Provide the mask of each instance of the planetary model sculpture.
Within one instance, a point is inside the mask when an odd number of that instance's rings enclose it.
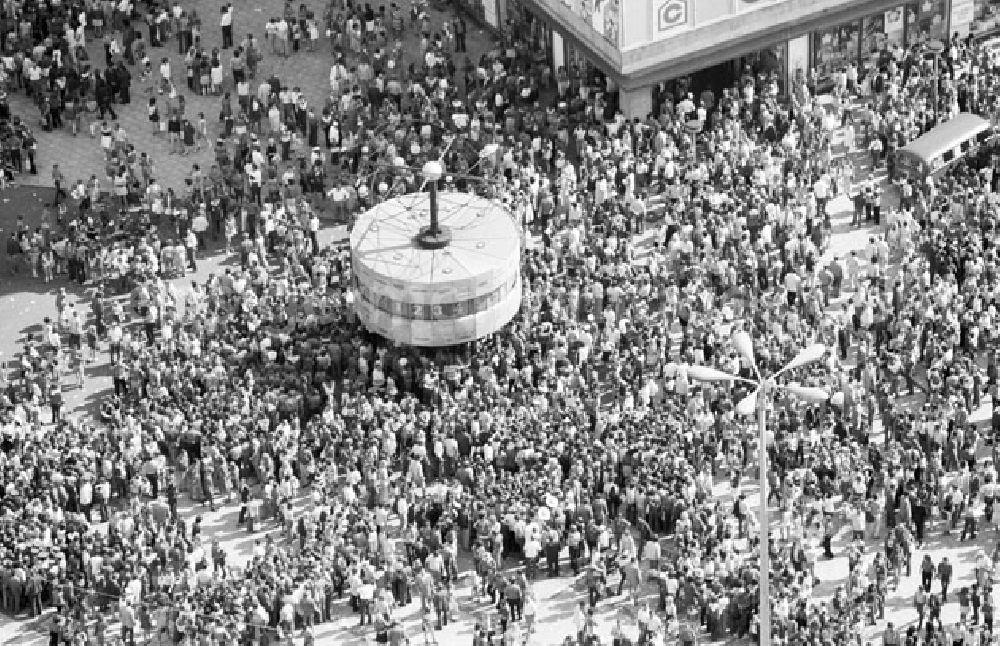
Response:
[[[429,161],[421,169],[429,191],[406,194],[378,204],[359,217],[351,233],[354,306],[359,319],[368,330],[400,344],[428,347],[450,346],[472,341],[499,330],[513,318],[521,305],[522,287],[520,270],[521,234],[509,212],[497,202],[472,194],[438,190],[437,185],[444,172],[441,162]]]

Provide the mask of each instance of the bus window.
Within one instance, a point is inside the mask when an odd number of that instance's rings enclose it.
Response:
[[[955,150],[951,149],[944,152],[942,156],[944,164],[947,164],[954,160],[955,156]]]
[[[988,140],[992,135],[992,131],[988,129],[978,133],[976,137],[977,142],[982,143]]]

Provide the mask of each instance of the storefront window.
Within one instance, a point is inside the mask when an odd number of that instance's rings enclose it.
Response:
[[[459,0],[460,5],[479,21],[490,25],[496,27],[496,7],[495,3],[488,3],[483,0]],[[491,5],[492,12],[488,11],[487,4]]]
[[[787,43],[779,43],[779,44],[744,56],[731,62],[733,73],[750,71],[754,75],[764,75],[771,76],[777,80],[778,95],[783,95],[786,90],[785,86],[788,72],[787,67]]]
[[[974,0],[973,19],[971,25],[971,31],[978,37],[986,38],[992,35],[1000,30],[1000,0]]]
[[[883,24],[887,42],[896,45],[904,46],[905,38],[905,7],[901,5],[888,10],[882,14]]]
[[[861,65],[866,71],[877,67],[881,52],[886,48],[887,43],[885,18],[884,14],[880,13],[863,19],[863,33],[861,45]]]
[[[565,46],[564,51],[565,55],[564,66],[570,78],[584,84],[594,77],[592,76],[599,70],[593,63],[587,51],[580,47],[574,46],[571,41],[565,40],[564,43]]]
[[[918,21],[918,8],[917,4],[911,4],[904,7],[905,23],[905,41],[907,45],[919,44],[923,42]]]
[[[609,41],[614,47],[619,47],[619,39],[621,19],[621,7],[620,0],[604,0],[603,4],[603,23],[601,26],[605,39]]]
[[[813,60],[819,87],[828,86],[831,81],[832,74],[838,70],[856,62],[859,53],[861,28],[859,22],[854,22],[838,27],[813,33]]]
[[[918,4],[917,31],[919,35],[916,42],[924,43],[930,40],[939,40],[944,42],[948,41],[948,14],[950,10],[950,4],[948,0],[920,0]],[[914,42],[913,37],[909,41]]]
[[[619,47],[619,39],[621,20],[621,0],[562,0],[563,4],[572,10],[591,26],[594,30],[615,47]]]
[[[505,18],[509,11],[508,3],[517,2],[517,0],[457,0],[458,4],[466,10],[482,24],[495,29],[505,29],[504,23]],[[516,9],[520,10],[519,5]]]
[[[812,33],[812,59],[817,82],[822,91],[828,91],[832,86],[832,74],[853,64],[858,66],[861,77],[881,65],[885,52],[895,45],[905,45],[945,39],[948,27],[946,17],[950,8],[950,0],[922,0],[905,4],[869,15],[861,20],[834,28],[819,31]],[[1000,6],[1000,0],[981,0],[992,2]]]

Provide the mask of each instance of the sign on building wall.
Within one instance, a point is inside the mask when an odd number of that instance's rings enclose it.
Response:
[[[790,0],[734,0],[733,4],[736,12],[748,12],[779,4],[790,2]]]
[[[968,34],[975,15],[975,5],[973,0],[952,0],[950,32],[958,32],[963,36]]]
[[[936,40],[947,41],[949,36],[948,27],[948,22],[950,15],[948,0],[920,0],[919,5],[919,12],[916,26],[919,30],[919,41]]]
[[[691,17],[690,24],[699,27],[709,24],[713,22],[731,17],[736,6],[734,0],[698,0],[692,3],[692,8],[693,16]],[[746,5],[747,10],[753,8],[753,5]]]
[[[500,26],[499,17],[499,9],[497,0],[482,0],[482,4],[484,11],[484,18],[489,25],[495,28]]]
[[[879,13],[864,18],[861,39],[861,61],[869,59],[872,66],[877,68],[878,64],[878,52],[885,49],[887,39],[886,34],[885,16],[884,13]]]
[[[689,11],[688,0],[661,0],[657,6],[656,17],[655,22],[658,36],[676,28],[687,24],[689,16]]]
[[[884,13],[885,31],[892,38],[898,33],[901,42],[904,29],[904,10],[903,5],[889,10]]]

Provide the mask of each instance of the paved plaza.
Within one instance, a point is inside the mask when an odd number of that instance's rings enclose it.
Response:
[[[103,173],[104,159],[97,140],[89,136],[89,121],[77,138],[66,131],[38,134],[38,158],[41,170],[37,178],[21,178],[38,184],[21,186],[0,194],[0,229],[9,230],[17,215],[25,215],[31,225],[37,222],[51,198],[49,167],[57,160],[70,182]],[[960,544],[957,535],[943,536],[940,521],[931,530],[923,550],[914,554],[912,576],[904,577],[886,601],[886,618],[903,627],[917,620],[912,598],[920,577],[918,564],[924,553],[932,553],[936,563],[945,555],[956,565],[952,591],[971,584],[978,550],[982,548],[992,553],[997,541],[997,527],[984,528],[976,540]],[[65,280],[48,284],[24,275],[12,276],[4,264],[0,278],[0,361],[15,354],[27,334],[37,333],[42,317],[55,314],[55,293]],[[211,152],[206,149],[189,156],[169,155],[165,140],[153,135],[146,118],[145,103],[150,95],[141,80],[134,78],[132,104],[115,107],[120,121],[138,150],[152,154],[160,183],[167,187],[180,186],[194,164],[211,164]],[[578,582],[566,576],[536,581],[533,585],[539,603],[536,633],[526,637],[529,644],[554,645],[576,632],[573,611],[584,595]],[[322,105],[327,93],[330,60],[325,42],[320,51],[279,58],[266,50],[258,80],[275,73],[290,86],[301,86],[311,105]],[[270,525],[252,535],[237,523],[238,508],[231,503],[213,511],[187,503],[181,506],[184,517],[202,516],[205,535],[219,537],[235,566],[246,562],[255,542],[270,534],[276,541],[286,540]],[[75,415],[89,415],[112,385],[106,352],[99,361],[89,365],[85,387],[66,390],[66,405]],[[466,579],[459,587],[459,620],[438,632],[438,642],[449,646],[470,644],[473,625],[491,613],[489,605],[473,599]],[[835,233],[826,257],[864,248],[873,229],[850,227],[851,202],[842,195],[830,203]],[[374,635],[369,628],[358,629],[358,616],[351,614],[345,601],[337,602],[337,620],[318,626],[317,643],[355,646],[368,643]],[[819,597],[828,597],[846,580],[847,558],[843,551],[849,529],[846,525],[835,540],[836,559],[818,561]],[[0,619],[0,644],[40,645],[48,642],[44,617],[33,621]],[[284,4],[275,0],[264,0],[252,8],[247,5],[236,6],[235,30],[237,41],[249,30],[261,37],[265,20],[282,12]],[[621,596],[603,599],[598,606],[599,632],[608,639],[618,619],[627,631],[634,630],[634,612]],[[195,5],[205,23],[203,38],[210,47],[220,43],[217,21],[220,1],[200,0]],[[215,249],[195,274],[181,280],[182,288],[192,280],[202,281],[232,261]],[[412,645],[421,644],[419,602],[395,611],[395,617],[405,620]],[[219,97],[191,97],[188,93],[188,115],[204,112],[215,129]],[[470,24],[469,48],[480,51],[493,47],[492,40]],[[22,95],[12,96],[12,109],[33,121],[37,119],[35,109]],[[173,41],[169,47],[152,51],[154,59],[169,54],[176,70],[184,67]],[[952,596],[941,614],[945,625],[958,619],[960,608]],[[321,241],[344,240],[346,229],[330,225],[322,231]],[[729,483],[719,477],[713,492],[718,498],[731,499]],[[73,286],[68,289],[81,303],[89,300],[90,291]],[[864,629],[873,644],[881,642],[877,628],[870,626]],[[876,540],[868,540],[868,558],[880,549]],[[91,43],[91,56],[103,58],[99,43]],[[975,419],[988,419],[990,405],[988,401]],[[643,592],[655,598],[655,586],[647,581]],[[756,487],[746,479],[742,489],[752,495]]]
[[[235,7],[234,38],[238,43],[248,33],[252,33],[260,44],[264,57],[251,84],[254,93],[260,82],[275,74],[289,88],[298,87],[318,113],[330,93],[329,76],[332,57],[329,40],[321,38],[315,52],[302,51],[284,56],[273,54],[264,42],[264,28],[268,19],[282,14],[285,4],[279,0],[258,0],[251,5],[239,4]],[[179,187],[190,174],[194,163],[206,168],[214,161],[211,145],[189,155],[170,154],[165,134],[154,135],[145,110],[150,97],[157,96],[161,105],[164,99],[155,92],[153,79],[140,80],[138,68],[133,67],[130,105],[114,104],[114,109],[132,144],[152,157],[158,182],[165,187]],[[105,159],[97,138],[91,136],[91,125],[96,123],[98,134],[101,124],[96,113],[84,114],[82,131],[75,138],[67,128],[47,134],[35,127],[38,140],[39,175],[30,179],[32,184],[51,186],[51,163],[58,161],[67,181],[85,180],[95,173],[107,185],[104,175]],[[150,57],[155,63],[165,56],[169,58],[176,82],[186,101],[185,116],[195,122],[199,113],[205,114],[209,127],[209,140],[213,142],[222,130],[219,120],[221,96],[199,96],[189,91],[184,84],[184,56],[178,53],[176,42],[172,39],[166,46],[150,50]],[[180,3],[185,7],[195,8],[203,21],[202,41],[208,51],[221,45],[221,32],[218,26],[219,9],[224,3],[217,0],[199,0]],[[470,21],[467,41],[470,58],[474,60],[497,45],[494,36]],[[12,111],[24,117],[33,125],[38,124],[38,110],[23,93],[11,93],[10,98]],[[406,65],[419,55],[419,38],[409,28],[397,44]],[[225,90],[231,93],[235,107],[236,93],[229,68],[230,50],[221,52],[226,77]],[[102,68],[105,52],[100,41],[92,39],[88,44],[88,54]],[[439,25],[447,16],[431,7],[432,24]],[[324,5],[307,3],[321,18]],[[464,60],[455,59],[455,63],[460,69]],[[305,150],[300,143],[297,150]],[[141,27],[145,39],[145,27]]]
[[[959,544],[956,533],[944,537],[940,522],[929,534],[924,550],[915,554],[912,576],[904,578],[886,600],[887,619],[902,627],[917,620],[911,599],[919,580],[918,562],[927,551],[938,561],[945,555],[955,564],[956,576],[951,589],[956,590],[974,581],[973,568],[980,547],[991,552],[997,541],[997,528],[984,528],[977,540]],[[48,285],[24,276],[12,277],[5,271],[0,278],[0,306],[6,314],[0,320],[0,358],[10,357],[26,334],[37,331],[41,317],[55,313],[55,291],[64,281]],[[550,645],[560,644],[565,636],[575,633],[573,610],[584,595],[579,581],[565,577],[538,580],[533,586],[539,602],[537,632],[529,637],[527,644]],[[216,512],[188,503],[181,511],[186,518],[202,515],[204,532],[210,536],[218,536],[236,564],[244,563],[256,542],[269,533],[277,540],[284,540],[273,526],[251,535],[236,522],[237,507],[223,504]],[[474,623],[490,612],[490,605],[472,600],[466,580],[459,587],[459,621],[444,628],[437,637],[441,644],[469,644]],[[827,257],[863,248],[872,229],[850,227],[850,203],[842,196],[832,202],[834,236]],[[358,618],[340,601],[336,621],[318,626],[317,643],[359,645],[369,643],[373,635],[369,629],[358,628]],[[86,387],[66,390],[67,406],[85,416],[111,387],[108,365],[103,360],[89,367]],[[826,599],[846,580],[847,559],[842,550],[849,532],[845,525],[834,544],[838,558],[818,561],[819,596]],[[5,199],[1,224],[9,227],[14,211],[37,217],[43,208],[46,190],[28,187],[0,196]],[[627,632],[634,629],[634,610],[622,597],[612,597],[601,601],[598,610],[600,632],[608,638],[619,619]],[[0,621],[0,643],[33,645],[47,643],[47,637],[37,630],[45,628],[44,620],[28,621]],[[405,620],[413,644],[420,644],[418,602],[396,611],[396,617]],[[183,280],[202,279],[229,260],[214,252],[209,262],[201,262],[198,273]],[[941,616],[946,625],[958,619],[959,606],[951,597]],[[730,484],[720,477],[713,491],[718,498],[731,499]],[[327,227],[322,237],[327,241],[344,239],[344,227]],[[865,632],[874,645],[880,641],[878,630],[870,625]],[[989,417],[989,402],[975,415],[980,421]],[[744,479],[743,488],[753,498],[755,483]],[[644,592],[655,600],[655,585],[647,581]],[[869,558],[880,548],[876,541],[868,540]],[[71,288],[76,298],[85,299],[90,291]],[[66,136],[58,133],[49,137],[58,141]]]

